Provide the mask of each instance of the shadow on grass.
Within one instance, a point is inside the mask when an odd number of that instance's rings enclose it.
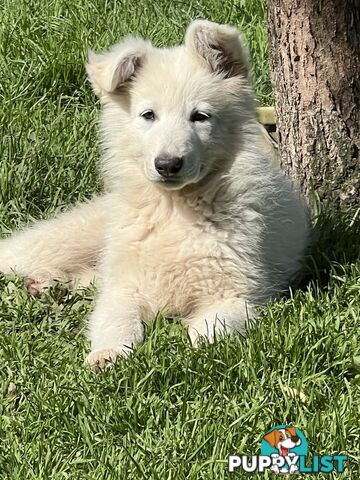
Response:
[[[343,267],[353,263],[360,259],[360,208],[356,211],[334,212],[322,212],[314,219],[314,232],[312,245],[307,255],[302,279],[298,287],[303,290],[312,282],[316,282],[321,287],[325,287],[329,282],[331,276],[338,273],[343,273]]]

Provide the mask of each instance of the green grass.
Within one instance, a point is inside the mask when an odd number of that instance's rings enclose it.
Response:
[[[158,318],[147,328],[147,339],[129,361],[122,361],[110,370],[95,376],[82,364],[89,348],[84,335],[86,317],[93,306],[94,290],[66,292],[56,287],[36,300],[23,290],[21,278],[0,276],[0,479],[136,480],[225,479],[228,454],[258,454],[261,437],[270,426],[290,422],[296,424],[308,438],[310,452],[318,454],[348,453],[350,460],[347,470],[336,478],[359,479],[360,371],[359,323],[360,301],[359,224],[353,211],[339,218],[320,216],[317,226],[318,241],[308,258],[304,282],[299,290],[263,310],[258,325],[252,329],[246,339],[224,340],[192,350],[181,325]],[[98,105],[85,79],[84,64],[87,48],[103,49],[130,31],[148,37],[157,45],[178,44],[190,19],[200,17],[240,26],[250,44],[256,93],[261,103],[271,104],[263,5],[260,0],[117,1],[91,0],[87,2],[24,0],[3,0],[0,36],[0,151],[0,221],[3,234],[36,218],[44,218],[101,188],[97,167],[98,158],[96,124]],[[305,403],[286,394],[286,387],[295,388],[306,395]],[[250,478],[239,473],[232,478]],[[9,393],[10,382],[16,389]]]

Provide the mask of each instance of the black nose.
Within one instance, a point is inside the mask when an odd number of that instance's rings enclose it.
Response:
[[[155,168],[158,173],[162,176],[166,178],[174,176],[181,170],[183,163],[183,159],[180,157],[176,157],[160,156],[155,159]]]
[[[299,437],[296,435],[294,436],[292,436],[291,439],[294,443],[297,443],[299,441]]]

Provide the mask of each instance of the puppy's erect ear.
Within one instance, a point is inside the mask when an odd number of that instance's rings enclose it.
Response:
[[[296,427],[286,427],[286,432],[290,433],[291,436],[294,437],[292,436],[297,436],[297,434],[295,428]]]
[[[140,38],[128,37],[120,43],[115,45],[109,51],[99,54],[89,51],[89,57],[86,67],[89,79],[93,87],[94,93],[100,97],[104,95],[114,92],[129,81],[135,74],[137,69],[142,65],[150,49],[152,48],[151,43]]]
[[[239,76],[247,76],[248,72],[248,54],[240,33],[236,28],[226,25],[221,25],[204,20],[196,20],[190,24],[187,30],[185,38],[185,44],[188,49],[203,59],[213,72],[220,74],[225,78],[229,78]]]

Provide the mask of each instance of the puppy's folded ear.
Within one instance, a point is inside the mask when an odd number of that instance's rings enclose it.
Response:
[[[185,44],[188,50],[195,54],[205,62],[212,72],[219,74],[224,78],[229,78],[239,76],[248,76],[248,54],[240,33],[236,28],[226,25],[221,25],[204,20],[196,20],[190,24],[187,30],[185,38]]]
[[[100,54],[89,51],[88,61],[86,68],[90,82],[96,95],[100,97],[110,93],[113,93],[128,82],[135,74],[137,70],[144,62],[147,54],[152,47],[151,43],[139,38],[132,37],[128,37],[120,43],[115,45],[107,52]]]
[[[278,442],[279,438],[278,437],[278,431],[276,430],[274,430],[270,432],[263,437],[271,446],[275,447]]]

